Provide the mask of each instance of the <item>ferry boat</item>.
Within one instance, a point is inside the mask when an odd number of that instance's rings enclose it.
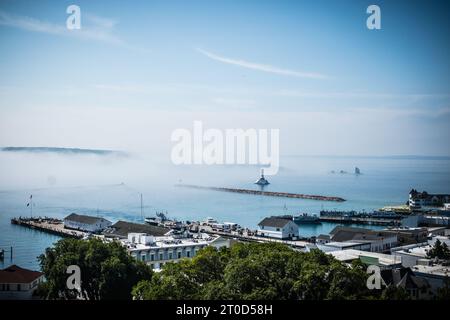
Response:
[[[321,224],[320,218],[316,215],[309,214],[305,213],[298,215],[293,217],[293,221],[298,224]]]

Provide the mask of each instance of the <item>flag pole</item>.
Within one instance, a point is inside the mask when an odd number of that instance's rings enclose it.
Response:
[[[141,212],[141,218],[143,221],[143,196],[141,192],[140,194],[140,198]]]

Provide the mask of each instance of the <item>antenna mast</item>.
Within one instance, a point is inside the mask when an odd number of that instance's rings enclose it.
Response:
[[[140,193],[140,198],[141,214],[141,218],[143,221],[143,195],[144,194]]]

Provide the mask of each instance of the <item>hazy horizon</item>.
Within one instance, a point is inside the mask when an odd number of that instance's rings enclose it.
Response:
[[[45,146],[119,150],[135,153],[148,153],[161,158],[168,157],[174,144],[170,141],[171,133],[178,128],[192,129],[194,120],[202,121],[205,128],[280,129],[280,155],[387,156],[449,156],[450,121],[450,48],[447,38],[449,32],[448,3],[425,7],[418,1],[378,2],[382,12],[382,30],[367,30],[367,1],[337,2],[328,1],[302,2],[216,1],[212,3],[205,1],[135,1],[132,6],[122,6],[117,2],[77,1],[81,11],[81,30],[66,30],[68,1],[5,1],[0,2],[0,32],[2,56],[0,60],[0,146]]]

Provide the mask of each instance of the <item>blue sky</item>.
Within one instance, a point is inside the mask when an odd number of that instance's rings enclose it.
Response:
[[[281,128],[282,154],[352,154],[357,155],[402,154],[449,155],[450,83],[449,2],[405,1],[117,1],[17,1],[0,0],[0,145],[61,145],[75,147],[133,148],[162,146],[161,152],[168,148],[170,132],[179,127],[190,127],[196,118],[213,127]],[[81,30],[65,30],[66,9],[72,3],[81,7]],[[381,7],[382,30],[368,30],[366,9],[372,3]]]

